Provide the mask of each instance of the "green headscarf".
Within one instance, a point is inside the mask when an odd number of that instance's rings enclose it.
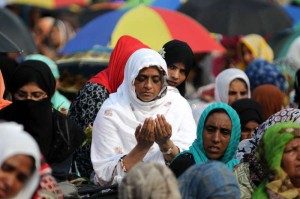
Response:
[[[252,198],[257,198],[261,199],[268,198],[266,187],[272,187],[270,191],[274,192],[285,198],[293,198],[297,197],[298,193],[297,189],[293,188],[289,189],[285,191],[279,191],[281,186],[285,186],[285,184],[289,179],[287,175],[281,167],[281,163],[286,144],[295,138],[300,136],[300,125],[292,122],[281,122],[283,123],[278,123],[268,128],[264,134],[259,144],[256,154],[257,156],[265,167],[266,168],[267,176],[273,177],[273,179],[267,179],[262,182],[258,187],[253,194]],[[276,184],[277,186],[273,186]]]
[[[229,168],[233,170],[234,166],[238,164],[240,162],[236,159],[234,159],[235,154],[237,149],[240,138],[241,133],[240,120],[238,115],[236,111],[230,106],[224,103],[223,103],[217,102],[219,103],[214,103],[208,106],[203,112],[200,117],[197,128],[197,137],[193,143],[190,147],[189,150],[183,152],[180,154],[187,153],[191,153],[193,156],[196,163],[201,163],[206,162],[209,160],[206,154],[203,144],[203,129],[207,118],[210,112],[216,109],[222,109],[226,111],[230,118],[232,123],[232,128],[231,132],[230,141],[224,154],[220,161],[226,164]]]

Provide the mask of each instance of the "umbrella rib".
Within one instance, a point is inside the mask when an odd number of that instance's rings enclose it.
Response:
[[[0,31],[0,34],[12,44],[17,50],[19,54],[23,54],[24,51],[17,46],[13,41]]]

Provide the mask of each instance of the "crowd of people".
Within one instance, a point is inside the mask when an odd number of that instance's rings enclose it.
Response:
[[[133,36],[125,35],[121,36],[111,54],[107,67],[89,79],[73,98],[69,99],[59,92],[60,72],[57,63],[57,53],[76,32],[66,21],[50,17],[42,17],[33,29],[38,52],[14,59],[7,52],[0,55],[0,198],[67,198],[66,182],[79,190],[78,181],[104,189],[117,185],[115,197],[120,199],[161,198],[187,199],[198,198],[281,198],[292,199],[300,197],[300,91],[299,82],[300,66],[290,57],[283,61],[275,60],[274,52],[263,36],[256,34],[244,35],[235,40],[234,56],[230,53],[211,56],[211,73],[209,78],[214,80],[208,85],[195,86],[192,82],[199,77],[194,73],[200,62],[198,54],[184,41],[173,39],[162,45],[159,51],[154,50]],[[190,86],[194,86],[194,93],[187,92]],[[71,197],[80,198],[77,192]]]

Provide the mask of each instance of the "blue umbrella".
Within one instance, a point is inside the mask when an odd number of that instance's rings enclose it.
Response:
[[[294,26],[297,26],[297,24],[300,24],[300,6],[288,5],[284,7],[285,11],[291,16],[294,22],[293,23]]]

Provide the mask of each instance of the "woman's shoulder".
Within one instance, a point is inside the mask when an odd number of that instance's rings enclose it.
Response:
[[[171,163],[169,167],[170,167],[171,171],[172,170],[176,177],[178,177],[186,170],[191,166],[195,164],[195,161],[193,155],[190,153],[186,152],[186,153],[179,154]]]

